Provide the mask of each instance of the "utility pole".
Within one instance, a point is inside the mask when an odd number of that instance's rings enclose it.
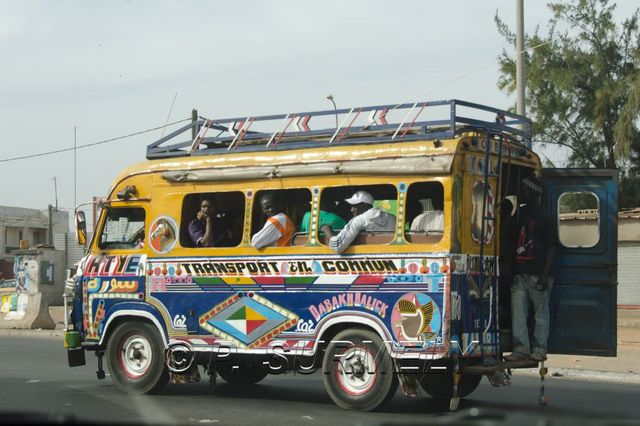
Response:
[[[77,176],[76,161],[77,141],[77,137],[76,126],[74,126],[74,206],[73,204],[74,210],[77,206]]]
[[[48,217],[49,221],[48,238],[48,245],[50,246],[54,246],[53,237],[53,207],[50,203],[48,206]]]
[[[55,211],[58,211],[58,204],[57,187],[57,178],[55,175],[52,179],[54,182],[55,200]]]
[[[524,0],[516,0],[516,70],[517,114],[524,116],[526,115],[525,100],[525,89],[526,83],[525,62],[524,33]]]

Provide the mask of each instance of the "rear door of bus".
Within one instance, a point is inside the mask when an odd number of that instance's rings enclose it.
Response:
[[[545,186],[545,204],[555,219],[558,233],[558,241],[553,270],[554,280],[550,305],[550,326],[549,353],[606,356],[616,356],[617,320],[617,171],[605,169],[544,169],[542,175]]]

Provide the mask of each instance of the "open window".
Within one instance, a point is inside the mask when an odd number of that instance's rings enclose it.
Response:
[[[410,185],[408,189],[407,194],[404,222],[405,239],[411,243],[436,243],[442,239],[445,224],[444,207],[444,191],[441,182],[417,182]]]
[[[565,247],[586,247],[584,248],[594,247],[600,239],[600,230],[599,201],[597,196],[592,192],[564,192],[558,199],[558,232],[559,242]]]
[[[237,190],[232,192],[213,192],[188,194],[184,199],[182,209],[180,230],[180,244],[184,247],[194,248],[213,247],[236,247],[242,242],[245,207],[245,194]],[[200,215],[202,220],[197,219],[203,205],[211,205],[210,211],[211,215],[210,222],[212,228],[210,242],[204,244],[202,239],[206,231],[207,221]]]
[[[251,233],[252,239],[259,233],[264,230],[269,218],[263,211],[261,201],[265,197],[270,198],[278,211],[285,214],[290,222],[290,230],[286,223],[279,222],[276,227],[280,226],[278,233],[281,236],[275,239],[269,237],[266,246],[297,245],[304,245],[308,239],[308,233],[300,233],[299,228],[302,220],[305,214],[310,211],[311,201],[311,193],[309,189],[303,188],[295,189],[269,190],[262,190],[257,192],[254,198],[253,204]]]
[[[326,188],[321,195],[320,204],[347,222],[354,217],[353,210],[353,206],[346,201],[359,191],[364,191],[370,194],[373,198],[373,206],[380,209],[393,216],[392,222],[387,223],[383,231],[377,226],[373,226],[369,229],[362,230],[350,245],[386,244],[392,242],[395,235],[395,230],[397,214],[397,191],[395,186],[390,184],[382,184],[380,185],[355,185]],[[324,244],[327,244],[327,239],[318,228],[319,236],[319,241]],[[318,223],[322,222],[322,218],[318,218]]]
[[[137,249],[143,247],[145,234],[145,210],[140,207],[109,207],[106,212],[106,216],[98,244],[101,249]]]

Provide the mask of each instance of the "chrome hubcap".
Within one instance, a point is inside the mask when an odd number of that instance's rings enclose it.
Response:
[[[135,335],[127,338],[122,347],[122,358],[123,366],[128,376],[136,378],[144,375],[151,365],[152,359],[152,353],[150,343],[147,339],[141,336]]]

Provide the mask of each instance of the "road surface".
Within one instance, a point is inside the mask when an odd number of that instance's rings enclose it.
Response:
[[[419,399],[409,399],[398,393],[391,402],[377,413],[347,412],[335,406],[324,390],[321,373],[308,376],[291,374],[269,376],[259,384],[241,391],[232,389],[221,380],[215,390],[210,389],[206,374],[200,384],[168,385],[159,395],[143,396],[125,395],[118,391],[108,376],[105,380],[96,380],[96,356],[87,352],[87,365],[69,369],[61,339],[37,337],[1,337],[0,344],[2,363],[0,378],[0,409],[5,422],[9,412],[39,413],[74,421],[85,419],[101,422],[113,422],[199,424],[209,423],[230,424],[342,425],[396,423],[420,423],[438,421],[451,417],[446,407],[425,396]],[[539,382],[536,378],[515,375],[509,388],[493,388],[485,378],[479,388],[459,405],[461,410],[476,408],[535,416],[575,416],[591,420],[620,418],[640,419],[640,386],[636,385],[571,380],[548,377],[546,388],[550,405],[540,408],[537,401]]]

